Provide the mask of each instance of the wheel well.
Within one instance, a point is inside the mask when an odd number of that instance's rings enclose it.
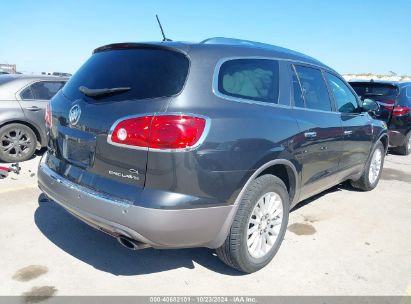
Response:
[[[284,183],[286,187],[289,194],[290,199],[290,203],[293,202],[294,197],[296,192],[296,177],[294,172],[289,166],[281,164],[277,164],[269,167],[261,172],[258,176],[258,177],[266,174],[270,174],[275,176],[281,179]]]
[[[40,134],[38,130],[31,124],[25,121],[15,120],[13,121],[9,121],[1,125],[0,126],[1,127],[11,124],[15,123],[22,124],[30,128],[34,133],[36,137],[37,142],[41,144],[42,144],[42,142]]]
[[[384,147],[385,151],[387,151],[388,147],[388,137],[386,136],[384,136],[380,138],[380,140],[382,143]]]

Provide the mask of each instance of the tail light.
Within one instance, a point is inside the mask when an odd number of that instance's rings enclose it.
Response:
[[[159,150],[170,149],[185,149],[192,148],[198,144],[201,137],[204,133],[207,122],[205,118],[185,115],[149,115],[138,117],[125,119],[115,124],[110,133],[108,141],[114,144],[140,148],[161,149]]]
[[[49,102],[46,107],[45,116],[45,122],[46,126],[51,127],[52,121],[52,119],[51,106]]]
[[[393,108],[393,110],[392,115],[395,116],[402,116],[407,114],[410,113],[411,109],[409,107],[401,106],[397,106]]]

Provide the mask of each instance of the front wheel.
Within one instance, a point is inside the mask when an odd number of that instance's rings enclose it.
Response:
[[[286,186],[278,177],[271,175],[263,175],[254,180],[247,188],[240,203],[228,236],[223,245],[216,250],[218,257],[226,264],[242,272],[251,273],[259,270],[268,264],[273,258],[277,252],[282,242],[288,224],[289,206],[290,202]]]
[[[384,162],[385,152],[384,145],[379,141],[375,146],[368,161],[367,162],[363,174],[358,181],[351,181],[352,186],[357,189],[364,191],[369,191],[374,189],[377,185],[381,176]]]

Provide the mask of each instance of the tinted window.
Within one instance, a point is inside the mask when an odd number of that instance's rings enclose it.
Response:
[[[38,82],[31,85],[32,94],[33,92],[34,99],[39,100],[49,100],[63,87],[64,83],[65,82]]]
[[[152,98],[175,95],[181,91],[184,85],[188,72],[189,66],[189,62],[186,56],[181,53],[162,49],[155,49],[146,48],[142,49],[128,49],[104,51],[96,53],[73,75],[64,88],[63,92],[72,99],[84,98],[84,96],[78,89],[81,85],[91,89],[125,87],[130,87],[131,90],[121,93],[109,96],[101,97],[105,100],[116,100]]]
[[[295,66],[301,85],[306,106],[306,108],[327,111],[331,111],[331,105],[329,96],[326,85],[323,78],[321,71],[319,69],[306,67],[302,66]]]
[[[305,106],[304,99],[302,93],[301,86],[300,86],[298,78],[296,74],[293,66],[291,65],[292,82],[292,86],[294,101],[294,106],[304,108]]]
[[[411,98],[411,86],[407,86],[409,87],[406,87],[406,96],[409,98]]]
[[[337,110],[342,113],[354,113],[358,111],[358,105],[356,96],[352,92],[344,82],[340,79],[332,74],[326,73],[326,78],[335,100],[337,106]]]
[[[360,97],[365,98],[369,97],[388,96],[396,96],[398,93],[398,88],[395,86],[387,84],[375,83],[369,82],[361,83],[351,82],[350,84],[352,87]]]
[[[221,67],[219,74],[219,91],[224,94],[235,97],[271,103],[278,103],[279,85],[279,69],[278,62],[273,60],[259,59],[237,59],[225,62]]]
[[[21,99],[24,100],[28,100],[33,99],[33,95],[30,87],[27,87],[27,88],[23,90],[20,94]]]

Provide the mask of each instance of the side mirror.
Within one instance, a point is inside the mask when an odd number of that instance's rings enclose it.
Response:
[[[364,99],[362,103],[362,109],[367,112],[375,114],[379,109],[380,108],[378,103],[375,101],[371,99]]]

